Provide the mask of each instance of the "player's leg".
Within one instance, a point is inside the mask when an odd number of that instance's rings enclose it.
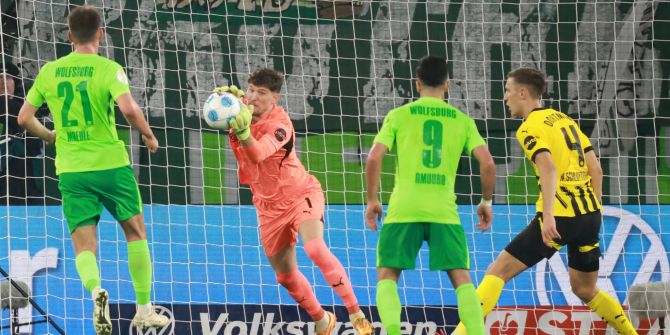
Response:
[[[378,278],[376,300],[377,308],[383,325],[388,335],[400,335],[401,317],[401,305],[398,291],[397,282],[402,269],[414,269],[417,255],[424,240],[424,229],[426,228],[424,223],[386,223],[382,226],[377,247],[377,266]]]
[[[456,292],[459,317],[469,335],[485,335],[485,328],[481,302],[470,277],[469,270],[461,269],[447,270],[448,275]]]
[[[312,287],[308,280],[298,269],[295,250],[295,244],[290,244],[278,250],[274,250],[268,249],[270,243],[264,241],[264,245],[268,259],[276,274],[276,278],[279,284],[286,288],[289,294],[301,307],[305,309],[310,316],[315,322],[317,334],[330,334],[335,325],[335,319],[334,314],[327,312],[322,308],[315,295]]]
[[[597,288],[596,284],[598,271],[584,272],[571,268],[570,267],[569,272],[571,285],[573,292],[583,301],[598,315],[603,319],[620,334],[625,335],[638,335],[630,321],[626,316],[622,307],[616,300],[604,291]]]
[[[376,303],[379,315],[382,323],[388,335],[401,335],[401,310],[402,308],[398,291],[397,282],[402,270],[398,268],[377,267],[378,280],[377,284]]]
[[[481,301],[484,318],[495,306],[499,299],[505,284],[514,277],[528,268],[534,265],[544,258],[550,258],[558,249],[549,247],[543,244],[541,237],[541,225],[538,214],[525,229],[521,232],[507,245],[505,249],[488,268],[486,274],[482,280],[476,291]],[[459,324],[451,335],[467,335],[468,333],[462,323]]]
[[[101,288],[100,272],[98,267],[96,255],[97,247],[97,225],[102,209],[102,205],[89,186],[97,181],[93,173],[87,172],[85,173],[64,173],[59,176],[59,189],[62,195],[64,215],[67,221],[71,235],[76,256],[76,267],[83,284],[92,295],[94,306],[93,324],[97,335],[105,335],[113,333],[108,304],[109,297],[107,292]]]
[[[425,237],[428,242],[430,253],[430,269],[434,271],[447,271],[449,277],[456,292],[458,305],[458,314],[466,329],[470,335],[484,335],[485,331],[482,310],[479,298],[471,281],[469,270],[470,266],[469,253],[464,231],[462,225],[458,224],[445,224],[427,223],[427,236]],[[449,253],[444,251],[449,249]]]
[[[370,335],[373,331],[373,327],[362,312],[360,308],[350,280],[342,264],[328,248],[323,238],[324,230],[324,225],[322,220],[325,209],[325,202],[323,194],[320,188],[310,193],[291,210],[295,215],[296,221],[303,243],[306,252],[308,256],[317,266],[326,280],[342,300],[346,307],[353,326],[359,335]]]
[[[572,222],[565,222],[571,225],[573,233],[575,230],[576,242],[568,244],[568,259],[570,282],[573,293],[589,306],[594,312],[602,318],[620,334],[627,335],[637,334],[629,319],[625,315],[622,306],[611,296],[597,287],[599,264],[601,253],[599,245],[599,232],[602,218],[600,212],[595,212],[572,218]],[[562,228],[563,222],[557,221],[557,228]]]
[[[128,260],[129,271],[136,297],[137,311],[133,321],[134,325],[141,328],[158,327],[164,327],[171,321],[166,316],[157,314],[151,302],[152,273],[153,267],[147,239],[146,230],[142,212],[142,202],[137,184],[134,175],[133,169],[129,166],[99,172],[99,178],[104,181],[97,189],[104,205],[120,224],[127,242]]]

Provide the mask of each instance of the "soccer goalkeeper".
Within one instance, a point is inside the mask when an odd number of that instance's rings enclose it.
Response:
[[[92,293],[94,302],[94,327],[97,334],[112,334],[112,328],[108,305],[108,293],[102,287],[96,256],[97,240],[96,229],[103,206],[118,220],[128,242],[128,266],[136,295],[137,311],[132,323],[141,328],[166,326],[169,321],[167,317],[156,313],[151,303],[152,266],[142,211],[142,201],[124,143],[118,138],[115,126],[114,101],[132,127],[140,131],[144,142],[151,153],[157,152],[158,142],[143,116],[142,111],[131,96],[126,75],[120,65],[113,61],[98,55],[99,44],[103,34],[100,15],[92,6],[82,6],[74,9],[68,17],[68,37],[75,51],[43,66],[27,96],[18,118],[19,124],[31,133],[56,146],[56,171],[62,196],[63,210],[71,235],[76,255],[76,269],[86,289]],[[55,133],[44,127],[34,115],[45,100],[53,116]]]
[[[420,95],[420,99],[388,112],[368,157],[366,170],[368,207],[365,214],[367,225],[373,230],[377,230],[376,219],[381,219],[382,208],[377,195],[383,157],[395,146],[397,151],[395,184],[377,246],[377,263],[378,277],[376,303],[384,327],[389,335],[400,335],[401,306],[397,289],[397,281],[402,270],[414,268],[417,254],[424,240],[428,242],[430,250],[430,269],[446,271],[456,291],[459,315],[471,334],[485,335],[481,305],[469,274],[469,254],[464,232],[458,216],[454,188],[457,170],[462,153],[474,156],[479,161],[483,196],[478,208],[479,222],[478,227],[484,231],[490,227],[492,218],[491,204],[495,177],[495,165],[486,145],[472,119],[443,100],[449,86],[447,64],[443,58],[427,57],[422,59],[417,69],[416,88]]]
[[[355,330],[361,335],[373,334],[373,328],[360,309],[350,281],[340,261],[330,252],[323,239],[325,201],[320,182],[307,172],[295,153],[295,133],[290,119],[286,111],[278,105],[280,91],[283,84],[283,75],[278,71],[268,68],[259,68],[249,77],[244,108],[230,123],[229,137],[234,154],[237,158],[240,183],[249,185],[253,194],[253,202],[257,210],[261,238],[265,253],[276,274],[277,282],[285,287],[298,304],[305,309],[315,322],[317,335],[331,335],[336,323],[335,314],[325,311],[317,300],[310,284],[304,275],[298,270],[295,247],[298,233],[300,233],[305,250],[310,259],[317,265],[327,281],[344,302]],[[216,88],[220,92],[229,91],[241,98],[244,93],[235,86]]]
[[[570,283],[574,293],[611,326],[621,334],[628,335],[637,334],[618,302],[596,286],[601,252],[599,246],[599,233],[601,222],[602,169],[588,138],[573,119],[557,110],[543,107],[541,97],[546,88],[545,76],[535,69],[520,68],[509,73],[505,88],[504,100],[513,116],[523,118],[523,122],[517,131],[516,136],[528,159],[532,162],[539,181],[541,192],[536,205],[537,214],[527,227],[512,240],[494,262],[490,265],[484,278],[477,290],[486,316],[496,305],[505,283],[544,258],[549,258],[567,244]],[[463,335],[470,334],[460,323],[452,334]]]

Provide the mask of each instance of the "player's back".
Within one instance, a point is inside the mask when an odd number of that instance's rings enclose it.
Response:
[[[441,99],[424,97],[391,111],[387,116],[378,138],[391,137],[397,152],[396,173],[394,189],[391,198],[386,222],[411,222],[460,223],[456,208],[456,196],[454,192],[456,173],[460,159],[464,151],[469,155],[473,148],[484,143],[476,128],[474,121],[465,114]]]
[[[589,139],[581,130],[576,122],[565,114],[551,108],[536,110],[530,113],[517,132],[517,137],[529,159],[534,160],[537,154],[546,151],[550,153],[557,172],[557,187],[556,202],[554,209],[554,216],[570,217],[581,214],[593,212],[602,207],[596,198],[591,185],[591,181],[584,154],[593,149]],[[537,205],[538,212],[542,209],[542,198],[541,193]],[[536,173],[539,177],[539,170],[535,167]]]
[[[129,92],[127,79],[120,65],[106,58],[92,54],[83,54],[74,52],[66,56],[48,63],[41,69],[27,97],[31,104],[40,106],[45,100],[51,112],[56,132],[56,173],[104,170],[129,165],[129,159],[123,142],[118,139],[115,122],[114,100],[121,95]]]

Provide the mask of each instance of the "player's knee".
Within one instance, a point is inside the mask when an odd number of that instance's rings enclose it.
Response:
[[[579,298],[584,302],[587,303],[593,299],[597,293],[597,288],[594,286],[592,287],[588,285],[572,285],[572,292]]]
[[[297,269],[294,269],[294,270],[287,273],[276,273],[276,279],[279,284],[288,289],[290,288],[291,284],[295,282],[295,278]]]
[[[325,243],[323,239],[316,239],[310,241],[304,245],[305,251],[309,258],[316,263],[321,262],[326,259],[330,252]]]

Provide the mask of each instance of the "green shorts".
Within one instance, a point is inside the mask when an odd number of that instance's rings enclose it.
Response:
[[[430,270],[470,269],[469,253],[464,231],[460,224],[416,223],[390,223],[382,226],[377,248],[377,267],[383,267],[405,269],[414,269],[417,255],[424,241],[428,241],[430,260]]]
[[[98,223],[103,206],[110,212],[117,221],[124,221],[142,212],[142,202],[133,169],[129,166],[107,170],[84,172],[67,172],[59,174],[59,189],[62,195],[63,211],[71,233],[81,226],[94,225]]]

